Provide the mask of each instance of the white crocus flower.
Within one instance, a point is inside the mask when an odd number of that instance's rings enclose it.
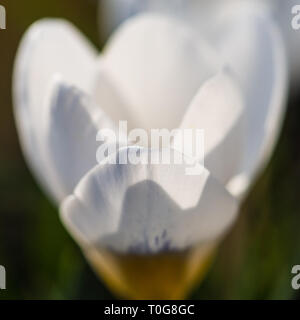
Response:
[[[268,158],[276,140],[282,117],[286,86],[286,62],[280,35],[268,15],[246,10],[242,15],[234,15],[221,21],[211,45],[200,39],[199,35],[179,20],[158,14],[146,14],[130,19],[114,33],[101,55],[68,23],[60,20],[44,20],[33,25],[23,39],[16,61],[14,80],[15,114],[21,141],[28,162],[39,181],[60,206],[63,221],[93,264],[114,289],[118,288],[121,294],[137,297],[180,297],[203,272],[204,264],[214,247],[235,220],[239,202]],[[96,152],[99,144],[96,140],[97,132],[105,127],[116,131],[118,120],[127,120],[131,128],[205,128],[206,149],[205,166],[201,175],[186,176],[186,165],[144,164],[114,165],[107,159],[97,165]],[[127,138],[121,134],[117,154],[109,155],[122,160],[133,147],[143,160],[150,155],[160,155],[162,150],[149,150],[141,145],[125,147]],[[153,265],[149,275],[131,274],[135,266],[148,269]],[[184,151],[178,145],[177,136],[169,147],[175,155]]]

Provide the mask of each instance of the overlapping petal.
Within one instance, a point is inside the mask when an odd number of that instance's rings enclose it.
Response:
[[[168,15],[172,15],[188,23],[194,30],[194,42],[200,41],[204,38],[219,53],[219,61],[226,61],[238,76],[246,102],[245,114],[246,128],[245,140],[243,144],[245,148],[240,173],[229,186],[230,190],[239,197],[245,194],[262,168],[266,165],[272,153],[279,134],[286,105],[285,100],[288,81],[288,68],[283,39],[273,17],[279,20],[278,16],[283,12],[290,11],[292,1],[282,3],[278,1],[260,1],[238,0],[223,1],[219,0],[205,1],[190,0],[185,2],[181,1],[170,2],[165,6],[159,2],[146,0],[140,1],[133,0],[125,6],[131,10],[119,10],[115,4],[120,1],[114,0],[105,4],[109,9],[115,26],[125,19],[144,11],[155,13],[162,12]],[[291,53],[297,52],[296,47],[295,37],[291,30],[290,21],[285,19],[286,40],[290,39],[287,44],[292,47]],[[298,69],[293,66],[293,73]],[[293,63],[298,60],[293,57]]]
[[[220,54],[230,65],[236,73],[240,82],[245,98],[246,139],[243,144],[245,148],[244,153],[244,158],[240,177],[231,186],[232,192],[239,194],[244,193],[255,178],[257,174],[266,164],[273,150],[280,131],[285,109],[288,80],[287,73],[288,68],[283,41],[279,30],[272,20],[268,10],[256,10],[254,5],[246,4],[228,6],[222,19],[215,23],[214,34],[211,39]]]
[[[245,131],[244,106],[243,95],[235,77],[229,69],[225,68],[216,75],[207,81],[199,90],[187,111],[184,117],[180,129],[200,129],[204,130],[204,157],[205,165],[208,169],[211,172],[225,185],[238,174],[241,168],[241,163],[243,159],[243,145],[245,138]],[[192,148],[186,148],[190,146],[181,144],[181,135],[179,134],[174,141],[173,146],[178,150],[177,144],[183,146],[182,151],[188,155],[189,150],[193,152],[189,156],[195,156],[194,153],[196,149],[196,139],[191,139],[193,144]]]
[[[193,176],[187,176],[185,171],[187,162],[180,164],[150,164],[149,157],[156,156],[162,152],[143,148],[131,147],[118,150],[118,154],[113,156],[118,159],[117,164],[112,164],[108,160],[93,169],[79,184],[76,188],[74,194],[66,199],[61,208],[63,219],[67,227],[73,235],[83,246],[92,245],[111,249],[117,252],[146,253],[155,253],[163,251],[183,250],[197,244],[215,240],[224,233],[234,220],[237,208],[235,200],[217,180],[204,168],[202,174]],[[128,157],[129,152],[138,152],[141,160],[139,164],[122,164]],[[178,151],[172,151],[174,156],[178,155]]]
[[[99,59],[95,48],[70,24],[61,20],[47,19],[35,23],[27,32],[23,39],[17,55],[14,74],[14,95],[15,115],[22,146],[29,164],[40,182],[56,201],[60,202],[63,198],[72,192],[76,184],[82,176],[96,164],[96,134],[98,130],[105,128],[112,128],[112,123],[104,113],[101,108],[113,115],[117,108],[121,115],[126,105],[108,74],[100,69]],[[95,87],[99,88],[98,92]]]
[[[96,54],[95,49],[89,45],[85,38],[80,35],[69,23],[61,20],[48,20],[47,19],[38,22],[31,26],[24,37],[20,46],[16,60],[14,74],[14,97],[15,113],[19,134],[22,144],[23,149],[29,164],[44,188],[54,196],[52,188],[48,185],[47,178],[47,168],[45,167],[41,158],[41,151],[40,146],[44,142],[40,141],[41,133],[41,118],[45,97],[54,75],[60,74],[69,82],[88,92],[91,84]]]
[[[129,104],[130,111],[135,117],[137,126],[145,129],[158,128],[165,128],[172,129],[178,127],[187,108],[200,86],[210,77],[217,73],[222,63],[215,53],[206,43],[199,41],[193,31],[184,24],[175,19],[157,14],[145,14],[128,20],[112,37],[108,43],[104,52],[104,61]]]
[[[79,180],[91,169],[97,164],[96,154],[97,148],[103,144],[115,144],[115,148],[119,147],[118,142],[126,144],[126,138],[121,131],[119,135],[114,124],[101,110],[88,95],[75,87],[67,84],[60,80],[55,80],[53,86],[46,101],[45,113],[43,114],[42,125],[43,128],[41,132],[43,144],[41,147],[44,162],[47,168],[49,182],[58,199],[62,200],[67,196],[72,193]],[[116,135],[109,134],[100,138],[101,130],[108,130]],[[100,141],[96,141],[97,135]]]

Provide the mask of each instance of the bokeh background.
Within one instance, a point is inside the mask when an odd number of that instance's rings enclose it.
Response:
[[[95,44],[100,48],[103,43],[99,36],[97,21],[97,0],[0,0],[0,4],[6,6],[7,16],[7,30],[0,30],[0,265],[5,266],[7,273],[7,290],[0,291],[0,299],[107,299],[113,297],[102,282],[95,275],[86,262],[77,246],[63,227],[59,219],[57,210],[44,195],[28,170],[21,152],[14,123],[11,96],[12,69],[15,55],[21,36],[30,24],[43,17],[62,17],[72,22]],[[202,285],[195,289],[190,297],[200,299],[300,299],[300,290],[296,291],[291,288],[291,267],[300,262],[300,84],[294,86],[289,95],[288,109],[281,137],[271,162],[258,180],[242,208],[238,221],[221,246],[212,267]]]

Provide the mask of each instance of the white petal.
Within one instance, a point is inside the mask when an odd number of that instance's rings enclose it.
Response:
[[[53,87],[46,102],[45,114],[43,116],[42,148],[45,165],[48,171],[48,178],[54,193],[60,201],[73,192],[74,188],[82,177],[97,164],[96,156],[97,150],[101,144],[108,143],[116,143],[119,137],[116,128],[112,122],[90,98],[90,97],[74,87],[63,83],[59,80],[54,82]],[[99,130],[110,130],[114,136],[108,136],[102,135],[103,141],[95,141]],[[122,141],[127,139],[121,135]]]
[[[219,61],[210,47],[198,40],[191,30],[179,21],[160,15],[145,14],[128,20],[111,39],[104,53],[104,58],[118,86],[127,99],[131,110],[129,110],[135,117],[138,126],[145,129],[158,128],[174,129],[178,127],[187,107],[203,82],[216,73],[220,66]]]
[[[287,62],[283,43],[280,33],[272,21],[271,15],[270,4],[274,7],[275,16],[282,22],[282,26],[285,32],[285,39],[288,43],[294,78],[300,65],[297,61],[299,55],[298,51],[297,32],[291,29],[291,9],[292,0],[286,1],[259,1],[239,0],[223,1],[219,0],[205,1],[192,0],[187,3],[182,3],[180,10],[176,10],[177,4],[173,3],[171,13],[193,25],[197,35],[205,38],[216,50],[224,60],[229,62],[239,76],[246,99],[247,114],[245,119],[248,119],[246,139],[244,145],[248,147],[244,152],[244,164],[239,176],[235,177],[230,184],[231,191],[237,195],[244,193],[262,167],[267,163],[278,137],[284,112],[287,82]],[[145,10],[159,11],[155,4],[149,5],[147,1],[143,1],[144,6],[137,8],[133,5],[134,9],[130,14]],[[285,19],[288,14],[290,19]],[[138,1],[132,1],[135,5]]]
[[[232,186],[232,192],[240,194],[246,190],[239,189],[242,184],[247,189],[259,171],[266,163],[270,156],[278,137],[285,109],[287,82],[287,60],[285,54],[284,45],[279,31],[272,21],[267,10],[259,11],[249,4],[249,8],[245,5],[238,10],[239,6],[228,6],[226,14],[215,26],[215,36],[214,41],[219,53],[228,61],[238,76],[246,99],[246,123],[247,129],[245,145],[246,146],[243,167],[240,176],[237,181],[245,181],[241,184],[237,183]]]
[[[183,129],[200,129],[204,130],[204,143],[205,147],[204,154],[205,167],[217,178],[225,185],[231,179],[239,172],[243,156],[243,144],[245,139],[244,104],[241,91],[229,69],[225,69],[205,83],[199,90],[191,105],[187,111],[180,128]],[[175,137],[173,146],[178,150],[177,145],[181,145],[181,136]],[[190,156],[195,156],[195,138],[191,142],[194,144]],[[187,148],[183,144],[183,153]]]
[[[98,61],[92,88],[92,96],[96,103],[100,104],[106,114],[116,123],[126,120],[128,125],[128,129],[136,128],[134,115],[129,111],[131,110],[126,99],[126,95],[121,92],[112,76],[110,71],[103,58],[101,56]]]
[[[92,74],[94,62],[96,58],[95,50],[88,43],[69,23],[59,20],[42,20],[31,26],[24,37],[18,52],[15,65],[13,89],[14,97],[15,113],[19,134],[25,154],[29,164],[38,178],[45,188],[49,191],[47,175],[47,168],[45,168],[40,157],[40,143],[39,139],[41,131],[40,122],[42,108],[46,93],[51,82],[55,74],[60,74],[69,82],[76,85],[80,88],[88,90],[92,79]]]
[[[93,169],[79,184],[76,188],[74,194],[65,200],[61,208],[62,218],[66,226],[82,246],[91,245],[102,246],[119,252],[152,253],[167,250],[178,250],[185,249],[200,242],[214,241],[224,233],[232,223],[235,217],[237,207],[234,198],[203,168],[202,175],[192,176],[187,176],[185,171],[186,165],[116,164],[111,164],[107,161]],[[128,152],[139,151],[142,159],[159,155],[157,151],[132,147],[120,149],[117,158],[122,160],[127,159]],[[174,150],[174,154],[179,154]]]

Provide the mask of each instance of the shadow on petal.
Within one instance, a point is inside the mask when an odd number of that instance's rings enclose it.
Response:
[[[203,206],[197,204],[195,208],[182,211],[161,187],[152,181],[146,180],[128,189],[125,196],[123,204],[122,217],[119,223],[118,231],[101,239],[100,244],[126,242],[123,238],[131,237],[130,242],[136,243],[129,248],[129,253],[118,253],[114,251],[98,247],[89,247],[83,251],[96,272],[116,295],[123,298],[144,299],[183,299],[193,287],[201,282],[209,267],[217,246],[215,242],[208,242],[196,245],[187,249],[181,250],[174,249],[174,234],[184,239],[184,233],[189,234],[190,229],[184,230],[192,223],[192,219],[187,213],[193,214],[194,210],[198,212],[205,211]],[[172,222],[169,216],[170,212],[174,215],[174,220],[178,226],[174,225],[176,230],[170,239],[168,227],[163,224]],[[153,212],[161,216],[161,223],[158,217],[153,217]],[[137,232],[132,228],[136,224]],[[143,225],[144,231],[137,225]],[[135,236],[140,240],[135,242]],[[142,215],[131,214],[137,212]],[[162,233],[155,229],[162,229]],[[142,232],[143,236],[138,234]]]

